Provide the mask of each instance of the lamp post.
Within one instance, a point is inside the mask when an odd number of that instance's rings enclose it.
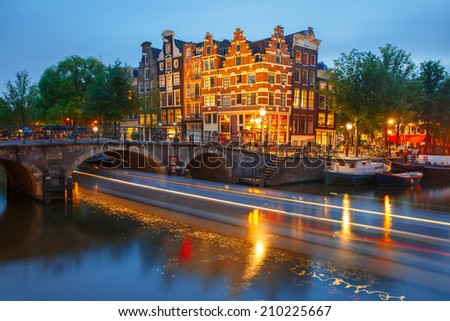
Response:
[[[347,123],[346,126],[347,130],[346,134],[347,133],[346,151],[346,155],[348,158],[349,150],[349,144],[350,136],[350,132],[352,128],[352,124],[351,123]]]
[[[94,126],[93,129],[94,132],[96,137],[96,141],[97,143],[99,142],[99,138],[98,127],[96,126]]]
[[[266,115],[266,110],[264,106],[262,106],[259,111],[260,121],[261,127],[260,136],[259,151],[262,151],[263,136],[263,132],[264,118]]]

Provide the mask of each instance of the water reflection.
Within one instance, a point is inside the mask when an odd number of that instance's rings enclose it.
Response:
[[[351,205],[350,198],[348,194],[344,194],[342,201],[342,208],[343,206],[342,215],[342,220],[340,237],[343,242],[346,243],[351,237],[351,211],[350,213]]]
[[[391,220],[392,208],[392,204],[391,199],[389,195],[385,195],[384,200],[384,214],[385,212],[383,223],[383,238],[386,242],[391,240],[390,232],[391,234],[391,227],[392,223]]]
[[[356,295],[362,300],[393,299],[409,295],[414,299],[415,288],[410,289],[399,281],[394,281],[315,259],[296,253],[271,248],[273,237],[266,230],[274,221],[282,221],[281,214],[256,208],[247,214],[248,225],[244,228],[228,225],[215,226],[215,222],[199,219],[102,194],[94,190],[86,190],[75,185],[74,205],[56,204],[48,206],[33,202],[18,201],[8,204],[5,217],[23,220],[19,224],[13,220],[0,219],[0,229],[21,237],[15,243],[2,237],[9,234],[0,233],[0,245],[3,246],[0,257],[0,283],[3,289],[13,289],[8,292],[0,290],[0,299],[62,300],[239,300],[341,300]],[[342,235],[351,235],[351,219],[349,213],[344,213],[350,205],[346,200],[342,217]],[[293,230],[298,231],[302,221],[295,219],[289,221]],[[33,209],[28,216],[18,215],[23,206]],[[374,293],[386,293],[377,298]],[[239,228],[242,237],[229,236],[239,234]]]

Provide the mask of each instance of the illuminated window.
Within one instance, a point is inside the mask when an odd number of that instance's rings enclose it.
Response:
[[[161,88],[164,87],[165,87],[165,77],[164,75],[160,75],[159,78],[159,83]]]
[[[269,73],[268,78],[268,82],[272,84],[276,83],[275,82],[275,74],[273,73]]]
[[[257,103],[257,97],[256,93],[248,93],[247,96],[247,105],[256,105]]]
[[[318,126],[323,127],[325,126],[325,115],[327,114],[323,113],[318,113]]]
[[[310,92],[309,90],[309,98],[308,105],[309,109],[314,109],[315,105],[314,107],[314,102],[315,92],[311,90]]]
[[[302,90],[301,92],[301,96],[300,107],[302,108],[306,108],[307,106],[307,93],[309,93],[305,90]]]
[[[294,91],[294,102],[293,106],[295,107],[299,107],[300,105],[300,90],[297,88],[295,88]]]

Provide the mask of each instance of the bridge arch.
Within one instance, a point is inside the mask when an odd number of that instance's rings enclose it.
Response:
[[[186,169],[188,169],[192,177],[201,179],[205,179],[209,180],[231,182],[232,180],[232,167],[223,151],[216,149],[208,149],[202,151],[196,152],[192,158],[186,166]]]
[[[98,146],[95,148],[85,151],[74,158],[73,162],[67,166],[66,174],[67,176],[71,175],[75,168],[90,158],[97,156],[105,156],[111,160],[102,164],[109,167],[124,168],[154,172],[163,174],[166,170],[161,160],[154,155],[151,158],[144,145],[140,146],[136,145],[113,144],[109,143]]]
[[[8,189],[10,189],[25,195],[30,196],[37,199],[42,199],[43,195],[43,174],[40,169],[39,169],[33,165],[25,164],[21,164],[17,162],[5,159],[0,159],[0,164],[4,167],[7,178]]]

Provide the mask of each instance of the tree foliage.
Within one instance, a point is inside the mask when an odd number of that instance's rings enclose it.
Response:
[[[104,65],[98,60],[91,57],[86,59],[78,56],[72,56],[59,62],[56,66],[52,66],[46,69],[39,82],[39,91],[40,95],[37,104],[38,114],[39,118],[47,122],[54,123],[61,123],[64,119],[69,118],[76,124],[82,117],[82,113],[86,98],[87,87],[95,80],[96,76],[102,73],[104,69]]]
[[[139,110],[139,100],[131,82],[131,78],[128,69],[122,66],[120,61],[116,61],[113,65],[109,65],[104,72],[100,73],[88,87],[86,99],[85,110],[86,114],[91,117],[99,119],[101,123],[109,124],[121,121],[124,117]]]
[[[29,126],[32,122],[32,116],[34,109],[34,101],[37,95],[37,90],[36,85],[32,84],[29,75],[27,71],[21,71],[16,74],[16,79],[13,84],[10,80],[6,84],[6,92],[3,93],[3,97],[0,103],[0,116],[1,122],[5,125]]]
[[[444,130],[450,126],[450,80],[448,74],[439,61],[430,61],[432,60],[421,63],[419,73],[418,79],[420,82],[424,97],[423,101],[420,103],[415,105],[414,110],[417,116],[416,121],[423,123],[427,133],[427,141],[431,143],[430,139],[432,135],[436,137],[441,137],[443,132],[448,141],[448,130]]]

